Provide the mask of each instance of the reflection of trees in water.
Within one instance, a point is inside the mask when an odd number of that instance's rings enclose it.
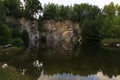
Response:
[[[57,74],[59,72],[68,72],[68,73],[72,72],[74,74],[87,75],[92,73],[93,74],[97,72],[98,71],[103,71],[103,73],[109,75],[107,76],[118,75],[120,74],[120,56],[119,51],[111,51],[105,50],[101,48],[100,47],[98,44],[94,43],[88,43],[86,44],[75,46],[71,46],[74,48],[71,50],[64,50],[63,48],[53,49],[48,49],[43,51],[42,53],[44,53],[43,56],[43,57],[46,61],[46,65],[50,67],[48,67],[44,68],[45,73],[50,74],[55,73]]]
[[[105,50],[101,48],[93,43],[86,43],[88,44],[76,45],[71,46],[73,47],[72,50],[66,50],[61,47],[57,47],[57,49],[53,48],[42,48],[38,49],[41,51],[37,52],[32,52],[31,50],[31,53],[27,52],[18,54],[14,54],[10,55],[8,54],[4,56],[1,56],[0,59],[1,62],[7,62],[7,63],[12,65],[19,69],[24,68],[28,70],[28,75],[39,78],[38,77],[39,75],[41,71],[40,71],[31,66],[34,60],[38,60],[44,64],[43,67],[43,71],[44,69],[45,74],[49,75],[53,75],[59,73],[73,73],[74,75],[78,75],[85,76],[90,74],[94,74],[98,72],[99,71],[103,71],[103,74],[105,74],[109,76],[115,75],[119,75],[120,73],[120,51],[113,51]],[[68,44],[67,46],[69,46]]]
[[[72,73],[70,74],[62,73],[64,74],[59,74],[49,75],[43,74],[43,73],[42,71],[41,75],[38,80],[120,80],[120,75],[119,75],[115,77],[114,76],[111,78],[110,79],[107,75],[103,75],[103,73],[101,72],[96,73],[98,74],[92,74],[88,76],[87,76],[73,75]]]

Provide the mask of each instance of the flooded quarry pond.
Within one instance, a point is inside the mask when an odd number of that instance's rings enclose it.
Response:
[[[120,80],[120,52],[119,47],[117,50],[107,49],[102,48],[98,45],[94,43],[88,43],[78,46],[74,47],[72,51],[71,49],[70,51],[59,48],[57,50],[53,49],[50,49],[40,48],[39,51],[34,52],[36,51],[27,52],[16,54],[9,54],[1,55],[0,58],[0,62],[2,63],[6,63],[16,68],[17,70],[18,71],[22,73],[24,70],[24,75],[28,75],[30,77],[34,80],[74,80]]]

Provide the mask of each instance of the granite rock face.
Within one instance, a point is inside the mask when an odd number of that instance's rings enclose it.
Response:
[[[56,48],[54,49],[64,48],[66,50],[72,50],[73,48],[73,44],[77,43],[77,41],[78,43],[81,37],[79,24],[77,23],[75,23],[69,20],[59,21],[51,20],[47,20],[43,21],[43,24],[44,28],[48,31],[44,32],[39,32],[38,27],[38,22],[34,20],[32,21],[29,20],[24,18],[21,18],[20,20],[21,26],[21,30],[19,31],[23,32],[25,29],[28,33],[29,37],[29,48],[37,48],[39,47],[39,43],[42,39],[43,42],[45,42],[45,44],[43,44],[50,48]],[[40,46],[42,46],[41,43]]]
[[[28,33],[29,37],[29,47],[27,48],[38,48],[39,46],[39,37],[40,39],[39,35],[40,33],[38,29],[38,22],[34,20],[32,21],[29,20],[24,18],[21,18],[20,20],[21,26],[21,30],[19,31],[23,32],[25,29]]]
[[[40,35],[46,37],[46,40],[47,44],[51,47],[53,47],[58,48],[56,47],[61,46],[66,49],[71,50],[72,48],[72,44],[78,42],[78,41],[80,37],[80,28],[78,23],[73,23],[72,21],[68,20],[61,21],[49,20],[45,20],[43,23],[44,26],[47,31],[46,33],[43,33],[43,35]]]

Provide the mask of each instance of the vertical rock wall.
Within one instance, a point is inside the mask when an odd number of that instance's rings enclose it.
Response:
[[[69,20],[61,21],[49,20],[47,20],[43,22],[43,24],[45,28],[46,30],[47,28],[47,31],[44,36],[46,37],[47,43],[50,47],[53,47],[58,48],[59,45],[63,47],[63,48],[67,50],[67,49],[70,50],[71,50],[73,46],[71,45],[74,43],[78,41],[80,37],[80,29],[79,24],[75,23],[73,23],[73,22]]]
[[[36,22],[35,20],[31,21],[30,20],[23,18],[20,19],[21,26],[21,30],[20,30],[22,33],[25,29],[28,33],[29,37],[29,48],[38,48],[39,46],[39,33],[37,20]]]
[[[71,22],[73,21],[67,20],[63,21],[47,20],[43,21],[43,24],[44,28],[48,31],[41,33],[40,33],[38,29],[38,25],[37,21],[33,20],[35,21],[31,21],[27,19],[23,18],[20,19],[21,27],[21,32],[25,30],[28,32],[29,38],[29,48],[38,48],[39,46],[39,39],[41,40],[42,38],[46,38],[42,40],[45,41],[46,39],[46,44],[43,44],[47,46],[47,47],[59,49],[61,47],[65,49],[66,50],[72,50],[73,48],[73,44],[79,41],[80,37],[81,37],[80,33],[80,29],[79,24],[75,23]]]

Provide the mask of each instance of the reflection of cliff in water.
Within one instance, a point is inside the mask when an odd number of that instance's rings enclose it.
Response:
[[[120,73],[120,64],[119,66],[120,62],[119,63],[120,59],[120,55],[120,51],[110,51],[102,49],[99,45],[100,44],[92,43],[83,43],[82,45],[78,45],[78,46],[73,45],[73,50],[66,50],[56,47],[59,49],[55,50],[57,49],[40,49],[39,56],[43,55],[42,56],[43,62],[44,60],[46,65],[48,65],[44,68],[44,72],[47,74],[53,75],[54,74],[66,72],[67,73],[80,74],[82,77],[82,75],[93,74],[97,73],[99,71],[103,71],[103,73],[110,76],[115,75],[119,75]]]
[[[90,77],[89,78],[85,76],[89,75],[96,76],[91,74],[95,74],[99,71],[102,71],[102,74],[105,74],[104,77],[110,76],[107,78],[109,79],[105,78],[105,79],[106,80],[112,80],[112,78],[109,78],[110,77],[112,77],[112,75],[116,75],[114,76],[120,75],[120,51],[113,51],[105,50],[95,43],[86,43],[84,44],[76,46],[75,45],[71,46],[73,47],[72,50],[67,50],[62,48],[62,44],[61,47],[56,47],[56,49],[52,48],[41,48],[40,47],[39,52],[32,52],[26,53],[28,52],[17,54],[6,54],[2,56],[0,56],[0,62],[5,63],[5,62],[9,65],[11,65],[15,67],[19,70],[20,69],[27,69],[27,73],[26,74],[32,77],[37,78],[39,77],[42,70],[43,70],[45,75],[48,79],[49,80],[54,76],[58,76],[57,78],[61,76],[64,77],[65,75],[62,74],[66,73],[66,76],[67,78],[67,75],[70,75],[71,76],[72,80],[76,80],[72,78],[76,76],[73,76],[69,74],[77,75],[86,77],[84,79],[84,80],[88,79],[89,80],[99,80],[99,79],[95,79]],[[39,70],[36,68],[34,68],[32,63],[37,60],[38,60],[43,63],[43,66],[41,70]],[[104,79],[102,79],[100,80],[104,80]],[[43,80],[45,79],[40,79]],[[77,79],[80,80],[82,79]],[[115,78],[117,78],[116,76]],[[63,80],[65,80],[64,78]],[[108,76],[105,76],[106,75]],[[92,79],[89,79],[90,78]]]
[[[58,57],[63,57],[63,59],[66,55],[67,57],[74,56],[78,56],[78,55],[80,51],[80,47],[80,45],[77,45],[77,47],[79,47],[79,48],[77,48],[76,47],[74,44],[70,43],[58,43],[60,44],[56,43],[58,44],[52,43],[54,44],[48,47],[46,43],[46,48],[44,44],[40,49],[40,52],[45,54],[42,54],[50,57],[54,56],[55,58],[55,56]],[[43,48],[43,46],[44,46],[44,47]]]

